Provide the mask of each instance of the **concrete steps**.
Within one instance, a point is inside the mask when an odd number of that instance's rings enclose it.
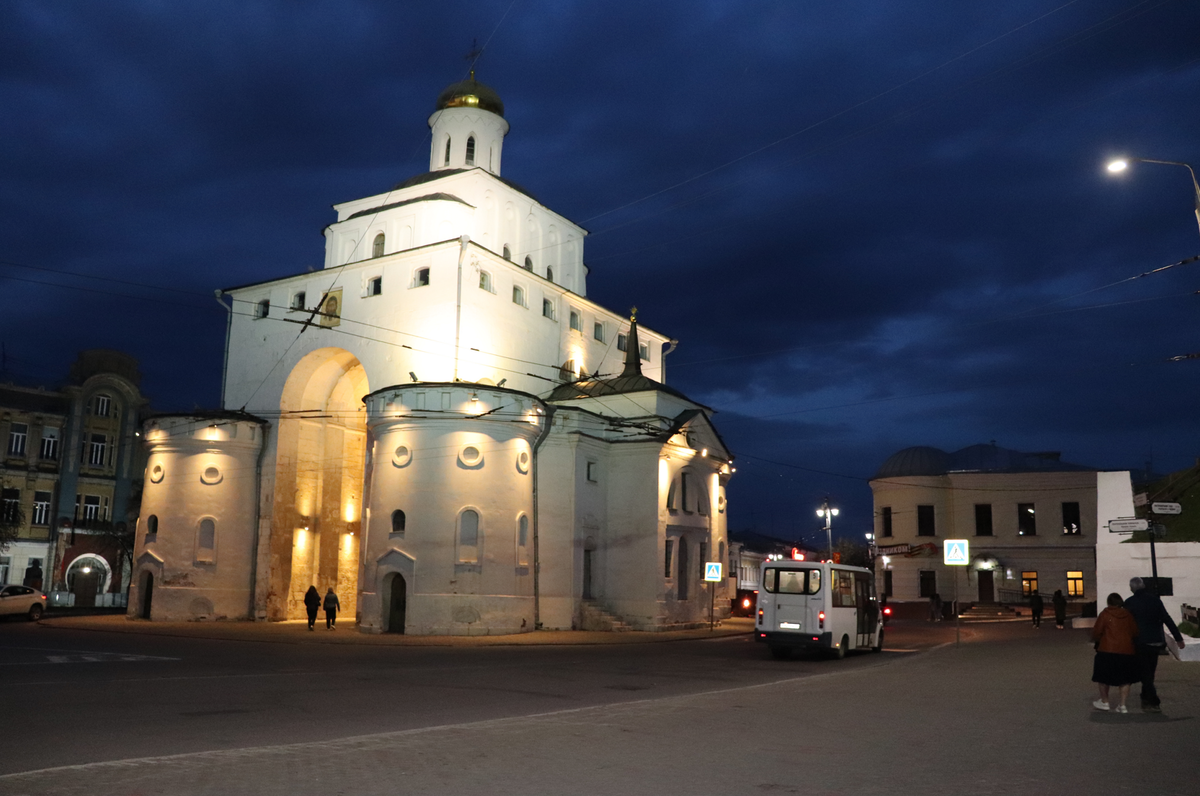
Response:
[[[598,603],[594,601],[584,601],[581,605],[581,630],[590,631],[625,632],[633,630],[633,628],[616,615],[610,612]]]
[[[975,603],[971,607],[960,613],[959,617],[962,622],[996,622],[1020,620],[1020,615],[1012,609],[998,603]]]

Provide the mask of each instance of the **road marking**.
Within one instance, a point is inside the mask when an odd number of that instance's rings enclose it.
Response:
[[[12,647],[4,649],[44,652],[61,652],[66,654],[45,655],[43,660],[8,662],[0,663],[0,666],[9,666],[82,663],[129,662],[154,661],[177,661],[181,658],[157,656],[141,655],[129,653],[118,653],[66,650],[54,648],[41,648]]]

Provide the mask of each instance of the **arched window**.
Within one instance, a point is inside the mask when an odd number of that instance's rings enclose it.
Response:
[[[391,519],[391,534],[404,535],[406,524],[406,518],[405,513],[398,509],[392,512]]]
[[[473,136],[467,138],[466,149],[466,166],[475,166],[475,140]]]
[[[681,473],[680,481],[681,485],[680,496],[680,506],[684,512],[690,512],[692,508],[690,499],[691,487],[690,480],[691,482],[690,474],[685,471]]]
[[[211,518],[203,518],[200,522],[197,529],[195,558],[197,562],[210,563],[215,560],[215,521]]]
[[[529,271],[533,271],[533,262],[531,256],[526,256],[524,262],[524,268]]]
[[[458,562],[468,564],[479,563],[479,514],[471,509],[466,509],[459,516],[458,541]]]
[[[517,538],[517,566],[528,566],[528,552],[529,520],[527,515],[522,514],[518,521]]]
[[[554,282],[554,272],[552,267],[547,266],[546,277],[548,281]]]
[[[502,256],[507,260],[512,262],[511,251],[509,245],[503,245]]]
[[[426,267],[418,269],[414,272],[414,280],[413,287],[429,286],[430,282],[430,269]]]
[[[444,156],[444,165],[448,166],[450,164],[451,150],[451,138],[447,135]]]
[[[384,255],[385,237],[384,233],[378,233],[374,239],[373,244],[373,257],[380,257]]]
[[[158,520],[157,516],[152,514],[147,517],[146,528],[146,543],[154,542],[156,539],[158,528]]]
[[[523,307],[526,306],[525,300],[525,296],[523,288],[519,286],[513,286],[512,295],[513,303],[517,304]]]
[[[677,599],[682,601],[689,599],[689,547],[685,537],[680,537],[677,560],[678,562],[677,587]]]

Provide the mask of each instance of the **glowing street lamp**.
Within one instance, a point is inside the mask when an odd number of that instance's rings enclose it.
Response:
[[[840,510],[830,507],[828,495],[826,497],[821,508],[816,511],[818,517],[824,518],[825,522],[824,528],[827,534],[828,554],[828,560],[833,561],[831,534],[831,520],[833,516],[837,516]]]
[[[1119,174],[1127,171],[1131,163],[1145,163],[1180,166],[1187,169],[1191,177],[1194,193],[1194,211],[1197,219],[1198,227],[1200,227],[1200,183],[1198,183],[1194,169],[1190,164],[1184,162],[1170,161],[1131,157],[1115,159],[1109,162],[1106,167],[1108,172],[1112,174]]]

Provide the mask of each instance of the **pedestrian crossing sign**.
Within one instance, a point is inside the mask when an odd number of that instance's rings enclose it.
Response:
[[[721,562],[705,562],[705,575],[704,580],[708,582],[719,582],[722,578],[721,572],[722,566]]]
[[[958,540],[946,540],[944,544],[944,564],[950,566],[960,565],[964,566],[969,563],[968,540],[964,539]]]

